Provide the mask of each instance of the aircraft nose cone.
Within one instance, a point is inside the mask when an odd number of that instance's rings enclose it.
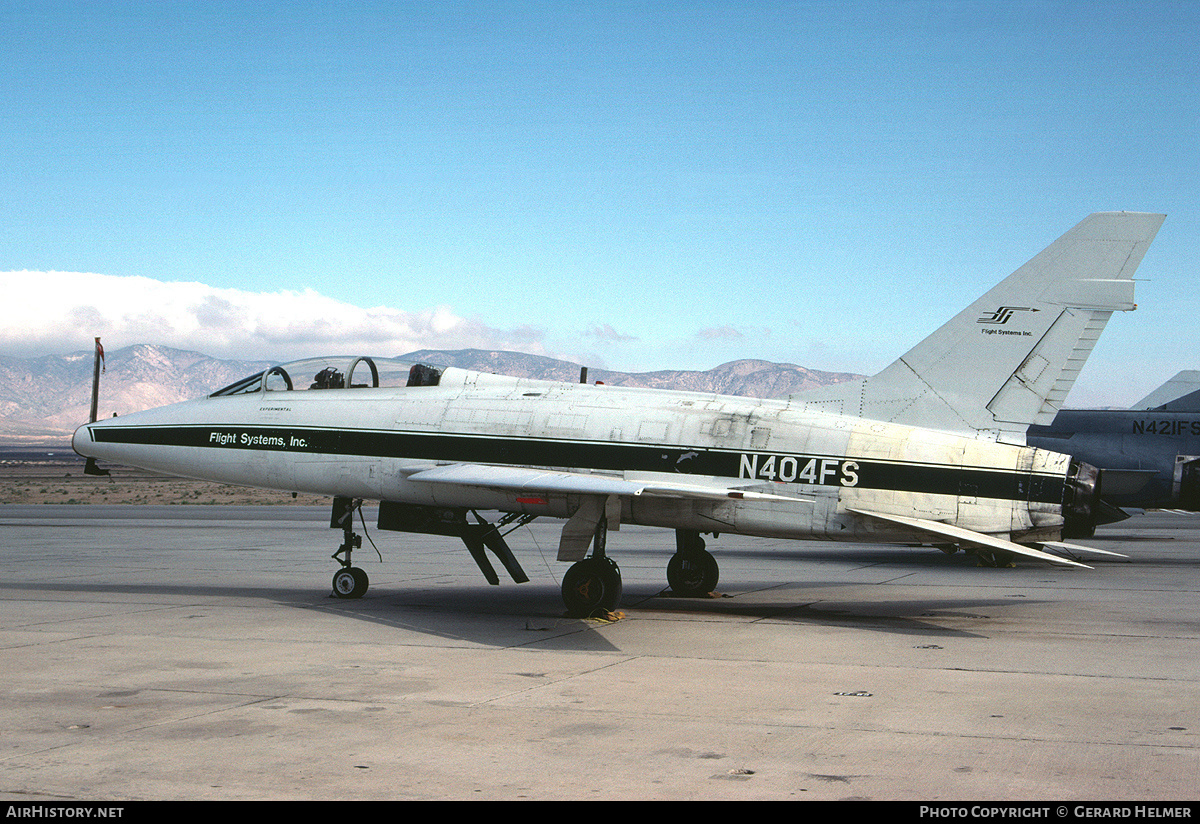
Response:
[[[96,456],[88,450],[92,442],[90,431],[91,424],[86,424],[77,428],[73,434],[71,444],[74,451],[79,455],[86,458],[92,458]]]

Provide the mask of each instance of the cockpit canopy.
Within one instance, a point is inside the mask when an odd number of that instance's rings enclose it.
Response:
[[[425,364],[406,362],[395,359],[345,356],[304,359],[275,366],[242,379],[211,394],[213,398],[249,394],[260,392],[331,389],[430,386],[438,385],[442,373],[440,369]]]

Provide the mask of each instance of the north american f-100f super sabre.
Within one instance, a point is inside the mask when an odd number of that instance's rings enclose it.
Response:
[[[367,575],[351,561],[360,540],[351,530],[350,512],[364,499],[379,500],[379,528],[461,538],[491,583],[499,581],[486,552],[494,554],[517,582],[528,580],[504,539],[505,529],[538,517],[565,518],[557,558],[572,564],[562,578],[562,597],[573,616],[616,608],[622,591],[620,569],[607,553],[607,532],[629,523],[675,530],[677,550],[667,566],[667,580],[677,595],[700,595],[716,587],[719,569],[702,536],[729,533],[771,537],[970,547],[985,557],[1024,557],[1078,567],[1063,539],[1089,535],[1105,511],[1095,469],[1062,454],[1023,445],[1025,427],[1052,419],[1112,312],[1134,309],[1132,276],[1164,217],[1140,212],[1091,215],[889,367],[867,380],[776,400],[523,379],[367,357],[328,358],[277,365],[200,399],[87,424],[74,434],[74,449],[85,457],[203,480],[335,497],[332,523],[345,531],[332,588],[341,597],[360,597],[367,589]],[[501,513],[492,523],[479,513]]]

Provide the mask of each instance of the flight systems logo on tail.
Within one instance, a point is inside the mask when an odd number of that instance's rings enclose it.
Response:
[[[1013,315],[1018,312],[1038,312],[1038,309],[1030,307],[1000,306],[996,311],[986,314],[976,321],[980,324],[990,324],[988,328],[980,329],[984,335],[1032,336],[1031,332],[1023,330],[998,329],[993,327],[1006,324]]]
[[[976,321],[977,323],[990,324],[1006,324],[1015,312],[1027,311],[1032,312],[1040,311],[1038,309],[1029,307],[1021,307],[1001,306],[995,311],[985,315]]]

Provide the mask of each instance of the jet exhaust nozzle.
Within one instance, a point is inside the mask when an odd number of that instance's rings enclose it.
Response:
[[[1094,535],[1100,513],[1106,510],[1107,505],[1100,498],[1100,471],[1094,466],[1080,461],[1072,460],[1069,468],[1062,511],[1064,519],[1062,534],[1062,539],[1077,538],[1086,538]]]

